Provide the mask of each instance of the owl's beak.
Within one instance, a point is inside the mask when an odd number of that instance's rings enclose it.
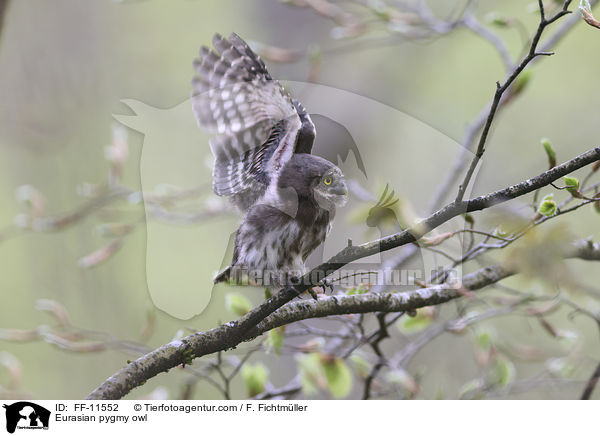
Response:
[[[336,196],[334,202],[339,207],[343,207],[347,203],[348,197],[348,189],[346,184],[343,179],[338,181],[332,188],[330,192]]]
[[[345,185],[341,185],[341,186],[336,187],[330,191],[336,195],[344,196],[348,195],[348,190],[346,186]]]

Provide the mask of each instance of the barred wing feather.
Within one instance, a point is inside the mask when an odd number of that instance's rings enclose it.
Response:
[[[215,160],[213,175],[213,190],[218,195],[230,197],[233,202],[243,210],[251,206],[264,192],[269,183],[294,152],[310,152],[314,138],[314,126],[304,108],[285,91],[278,81],[272,79],[263,62],[238,35],[232,33],[228,40],[217,34],[213,39],[215,51],[202,46],[199,58],[193,62],[197,74],[193,80],[192,106],[199,126],[216,135],[209,141]]]

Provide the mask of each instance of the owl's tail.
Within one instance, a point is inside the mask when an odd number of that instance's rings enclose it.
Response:
[[[212,283],[216,284],[221,282],[225,282],[229,280],[231,276],[231,266],[228,266],[227,268],[215,276]]]

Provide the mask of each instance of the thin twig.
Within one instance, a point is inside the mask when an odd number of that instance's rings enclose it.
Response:
[[[540,10],[540,21],[536,32],[532,40],[528,54],[525,57],[502,84],[498,82],[490,110],[483,128],[475,154],[460,186],[456,197],[455,202],[459,202],[463,200],[467,188],[477,166],[485,151],[485,147],[491,127],[501,100],[504,94],[516,79],[532,60],[541,55],[549,55],[552,53],[540,52],[536,50],[543,33],[547,26],[566,14],[570,13],[567,9],[571,1],[567,0],[564,2],[563,9],[549,19],[546,18],[542,0],[539,0]]]

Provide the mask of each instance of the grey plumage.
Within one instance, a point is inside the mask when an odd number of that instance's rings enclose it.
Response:
[[[194,65],[197,74],[192,81],[194,90],[192,95],[193,111],[200,126],[216,135],[209,141],[215,160],[213,175],[213,191],[220,196],[226,196],[246,214],[236,234],[232,265],[214,279],[216,283],[231,278],[239,282],[246,274],[254,283],[270,286],[285,285],[304,272],[304,263],[309,254],[324,241],[335,214],[336,207],[344,204],[347,198],[347,190],[342,172],[331,162],[310,154],[315,138],[315,128],[305,108],[288,94],[277,81],[273,80],[262,61],[239,36],[232,33],[228,40],[216,34],[213,40],[215,51],[203,47]]]

